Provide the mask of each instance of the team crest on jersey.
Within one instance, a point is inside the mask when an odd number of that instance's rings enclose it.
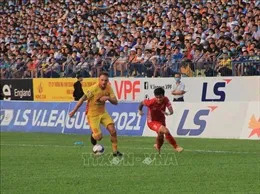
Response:
[[[89,98],[92,98],[93,97],[93,93],[91,91],[87,91],[86,95],[88,99]]]

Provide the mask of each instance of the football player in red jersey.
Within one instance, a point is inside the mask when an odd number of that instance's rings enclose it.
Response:
[[[163,88],[159,87],[154,90],[154,95],[155,97],[151,99],[146,99],[141,102],[139,106],[139,111],[138,111],[140,115],[144,115],[142,110],[143,106],[147,106],[148,107],[147,120],[147,124],[150,129],[156,132],[157,132],[156,144],[154,146],[159,152],[160,153],[161,146],[163,145],[164,141],[164,135],[166,139],[171,145],[172,145],[177,152],[182,152],[183,148],[177,145],[176,141],[170,133],[168,128],[166,127],[165,116],[172,115],[173,113],[173,109],[169,100],[165,95],[165,92]],[[165,111],[167,106],[169,113]]]

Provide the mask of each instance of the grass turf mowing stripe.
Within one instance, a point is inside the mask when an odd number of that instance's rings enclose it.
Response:
[[[189,152],[207,153],[231,154],[259,154],[260,156],[260,153],[256,152],[242,152],[232,151],[214,150],[200,150],[184,149],[184,151]],[[64,148],[68,147],[73,148],[71,147],[78,148],[79,146],[74,145],[76,146],[57,145],[50,145],[32,144],[0,144],[0,146],[9,146],[26,147],[59,147]],[[149,150],[154,149],[152,146],[151,148],[145,147],[139,148],[133,147],[129,147],[121,146],[120,148],[124,149],[137,150]],[[171,148],[164,148],[164,150],[174,150]],[[92,146],[86,146],[80,145],[80,147],[85,147],[88,148]]]

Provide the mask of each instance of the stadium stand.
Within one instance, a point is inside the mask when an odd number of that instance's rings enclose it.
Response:
[[[65,77],[74,77],[79,73],[84,77],[97,77],[102,70],[109,71],[111,76],[169,77],[180,71],[183,76],[239,76],[260,75],[259,58],[260,54],[259,43],[260,35],[259,0],[147,0],[140,1],[132,0],[36,0],[0,0],[0,56],[1,78]]]

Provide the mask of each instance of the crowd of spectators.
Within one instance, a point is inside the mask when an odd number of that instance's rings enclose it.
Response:
[[[74,77],[79,73],[84,77],[95,77],[103,70],[109,71],[112,76],[131,76],[166,77],[173,76],[176,72],[180,72],[185,76],[202,75],[200,76],[260,75],[259,57],[260,53],[259,43],[260,37],[260,0],[124,0],[10,0],[6,1],[0,0],[0,56],[1,78],[61,77]]]

